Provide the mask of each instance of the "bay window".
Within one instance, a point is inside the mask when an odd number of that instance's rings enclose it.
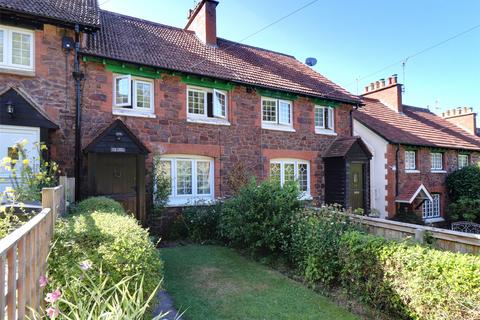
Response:
[[[293,128],[293,122],[292,103],[291,101],[268,98],[262,97],[262,128],[269,129],[274,129],[291,131]]]
[[[302,194],[302,197],[306,198],[310,197],[310,166],[309,161],[293,159],[276,159],[270,161],[270,180],[279,182],[282,186],[288,182],[292,182],[296,181],[298,183],[299,189]]]
[[[314,115],[315,119],[315,129],[316,133],[325,134],[330,134],[334,133],[334,108],[330,107],[322,106],[315,106],[315,111]]]
[[[27,71],[34,71],[34,32],[30,30],[4,26],[0,26],[0,67],[8,69],[13,69]]]
[[[114,113],[129,114],[142,114],[146,115],[154,113],[154,84],[153,80],[135,77],[128,75],[118,75],[114,77],[113,101]]]
[[[214,198],[214,163],[213,159],[205,157],[189,156],[180,155],[178,156],[162,156],[156,163],[156,173],[162,175],[170,181],[170,193],[168,205],[183,205],[194,204],[200,201],[212,201]]]
[[[227,118],[228,108],[227,92],[215,89],[196,87],[187,87],[187,116],[190,121],[198,121],[200,122],[205,121],[209,123],[228,124]]]

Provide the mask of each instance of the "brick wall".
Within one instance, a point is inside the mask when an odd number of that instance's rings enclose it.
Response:
[[[399,190],[401,191],[403,186],[410,180],[420,181],[427,189],[431,193],[437,193],[441,194],[441,216],[445,218],[446,210],[448,203],[448,196],[445,182],[448,175],[458,169],[458,150],[448,150],[443,153],[443,167],[446,173],[431,173],[431,148],[420,148],[416,150],[416,161],[418,173],[405,173],[405,146],[400,146],[399,159],[399,171],[398,175],[399,179]],[[387,163],[387,179],[388,183],[387,188],[388,192],[386,201],[387,205],[387,211],[390,219],[396,214],[395,193],[395,172],[391,169],[395,164],[396,145],[391,144],[388,146]],[[475,152],[470,154],[470,164],[476,164],[480,159],[480,153]]]
[[[157,154],[178,153],[202,155],[214,158],[216,171],[215,192],[216,196],[226,196],[230,194],[228,179],[231,169],[240,162],[247,168],[248,172],[263,180],[268,174],[268,165],[270,158],[293,157],[311,161],[311,188],[317,202],[323,202],[323,162],[321,157],[336,137],[314,134],[314,104],[304,97],[294,101],[293,112],[295,132],[281,132],[261,129],[261,98],[256,92],[248,92],[245,87],[237,86],[228,94],[229,106],[228,115],[231,126],[190,123],[186,122],[186,84],[182,83],[179,77],[167,75],[155,80],[155,119],[112,115],[112,84],[113,74],[99,63],[82,63],[82,70],[87,74],[83,91],[82,138],[83,147],[87,146],[92,140],[116,118],[120,118],[151,151],[147,159],[147,171],[151,170],[153,156]],[[335,127],[338,135],[350,135],[350,106],[343,105],[335,110]],[[88,173],[83,167],[83,177]]]

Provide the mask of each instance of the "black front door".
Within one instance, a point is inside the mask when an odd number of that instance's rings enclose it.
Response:
[[[349,205],[352,210],[359,209],[359,208],[363,209],[365,208],[364,203],[364,165],[361,163],[350,163],[350,175],[349,180],[350,184],[349,188],[350,197],[350,201]]]

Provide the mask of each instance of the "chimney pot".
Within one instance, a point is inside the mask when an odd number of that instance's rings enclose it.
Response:
[[[393,74],[392,77],[392,78],[393,83],[391,84],[397,84],[398,76],[397,74]]]
[[[385,88],[386,82],[384,78],[383,77],[382,79],[380,79],[382,89],[384,86]]]
[[[369,85],[365,86],[365,93],[369,91],[369,86],[367,86]]]
[[[376,89],[379,89],[380,87],[380,81],[376,81],[375,84]]]
[[[371,91],[375,90],[375,85],[372,81],[370,84],[370,89]]]

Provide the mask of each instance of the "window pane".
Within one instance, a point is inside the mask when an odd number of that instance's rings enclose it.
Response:
[[[329,107],[329,108],[325,109],[328,111],[324,113],[328,114],[327,115],[327,119],[325,119],[325,123],[327,124],[329,130],[334,128],[334,109]]]
[[[291,104],[287,102],[280,101],[279,104],[279,122],[283,124],[291,124],[291,116],[290,118],[291,112]]]
[[[115,81],[116,94],[115,97],[116,101],[115,105],[127,104],[129,103],[130,87],[130,79],[127,77],[123,77],[119,78],[116,78]]]
[[[192,161],[188,160],[177,160],[177,182],[176,186],[178,195],[188,195],[192,194]]]
[[[414,170],[416,167],[415,154],[416,156],[415,151],[406,151],[405,154],[405,168],[408,170]]]
[[[136,86],[136,106],[137,108],[141,108],[150,109],[151,107],[151,93],[152,85],[149,83],[139,82],[135,82]]]
[[[321,107],[315,107],[315,126],[320,128],[324,128],[324,111],[325,109]]]
[[[263,100],[262,103],[262,109],[263,121],[276,122],[277,122],[277,109],[276,111],[277,104],[275,100]]]
[[[299,164],[298,165],[298,176],[299,190],[302,192],[306,192],[308,189],[308,165],[305,163],[301,163]]]
[[[295,165],[292,163],[285,163],[284,166],[284,183],[291,181],[295,181]]]
[[[12,63],[19,65],[30,66],[31,64],[30,58],[31,48],[31,35],[22,34],[17,32],[12,32]]]
[[[442,154],[440,153],[432,153],[431,156],[431,169],[436,170],[441,170],[443,169],[442,158]]]
[[[5,32],[2,30],[0,30],[0,62],[4,62],[4,42]]]
[[[458,158],[458,168],[461,169],[467,166],[468,166],[468,155],[459,155]]]
[[[157,163],[158,167],[156,168],[157,170],[157,176],[167,179],[169,181],[170,181],[169,193],[171,194],[171,183],[172,179],[171,174],[171,161],[167,160],[162,160]]]
[[[198,161],[197,164],[197,194],[211,194],[210,189],[211,191],[210,184],[210,162],[208,161]]]
[[[271,163],[270,166],[270,179],[273,181],[280,183],[281,181],[281,164],[279,163]]]
[[[226,117],[226,95],[220,92],[216,91],[215,92],[215,101],[214,116]]]
[[[200,91],[189,90],[188,93],[188,113],[197,114],[205,114],[205,93]]]

